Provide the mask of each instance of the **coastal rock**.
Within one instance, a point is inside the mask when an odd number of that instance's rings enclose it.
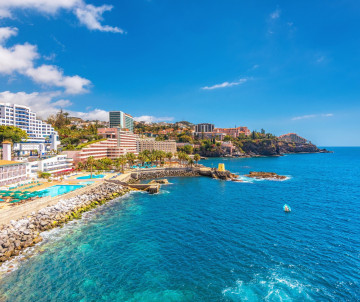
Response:
[[[283,180],[287,178],[286,176],[279,175],[273,172],[258,172],[252,171],[247,175],[245,176],[258,179],[272,179]]]
[[[108,183],[103,183],[95,189],[80,195],[66,199],[62,199],[56,204],[52,206],[48,206],[36,212],[32,212],[29,216],[16,220],[11,220],[8,225],[4,225],[0,226],[0,263],[8,260],[13,256],[18,255],[20,250],[31,246],[43,240],[39,235],[41,231],[56,227],[60,224],[68,220],[81,217],[81,213],[101,204],[106,200],[110,200],[117,196],[122,195],[129,190],[118,184]]]

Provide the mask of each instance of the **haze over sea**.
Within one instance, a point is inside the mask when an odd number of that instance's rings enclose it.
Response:
[[[224,162],[228,170],[243,175],[250,171],[268,171],[290,176],[287,181],[251,181],[243,183],[221,181],[203,177],[193,178],[170,178],[172,185],[163,186],[161,194],[153,195],[135,193],[110,203],[84,215],[83,219],[74,221],[62,228],[47,232],[43,243],[32,251],[35,255],[22,263],[18,268],[0,280],[0,301],[252,301],[360,301],[360,206],[360,148],[329,148],[335,153],[290,155],[277,158],[223,159],[211,159],[201,162],[208,166],[216,166],[220,162]],[[293,209],[290,214],[284,213],[282,207],[286,202]]]

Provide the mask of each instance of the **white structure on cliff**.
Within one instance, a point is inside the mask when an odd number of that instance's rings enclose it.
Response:
[[[14,126],[19,128],[25,131],[28,135],[28,143],[46,143],[50,144],[50,149],[56,150],[58,145],[60,144],[57,133],[52,126],[36,118],[36,113],[32,112],[32,111],[29,107],[22,105],[6,103],[0,103],[0,125],[10,126]]]

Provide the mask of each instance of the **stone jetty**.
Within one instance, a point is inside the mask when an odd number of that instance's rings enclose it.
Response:
[[[283,180],[287,178],[286,176],[275,174],[277,173],[271,172],[258,172],[252,171],[247,175],[245,175],[245,176],[258,179],[270,179]]]
[[[115,198],[123,195],[130,190],[122,186],[106,182],[80,195],[65,199],[61,199],[54,205],[48,206],[19,219],[10,221],[10,223],[0,226],[0,263],[9,259],[13,256],[18,255],[21,250],[42,241],[42,237],[40,236],[40,232],[59,226],[70,220],[81,217],[81,213],[87,211]]]

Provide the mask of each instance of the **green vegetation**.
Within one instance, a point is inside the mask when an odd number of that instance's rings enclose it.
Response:
[[[15,143],[22,142],[20,141],[28,139],[28,138],[27,132],[23,130],[14,126],[7,126],[1,125],[0,128],[0,142],[2,142],[5,140],[10,140]]]
[[[39,178],[48,179],[51,177],[51,173],[45,172],[39,172],[38,175]]]
[[[72,125],[71,122],[74,118],[69,117],[69,114],[61,110],[56,114],[51,116],[45,121],[52,125],[59,134],[61,145],[64,146],[64,150],[77,150],[87,146],[89,144],[97,142],[102,140],[102,137],[97,134],[97,129],[103,127],[97,120],[93,123],[89,123],[85,125]],[[80,119],[75,119],[78,121],[83,121]]]

